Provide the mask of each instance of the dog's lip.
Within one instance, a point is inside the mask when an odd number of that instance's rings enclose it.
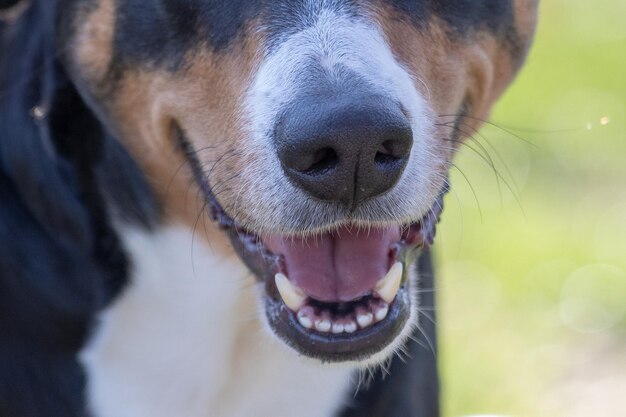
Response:
[[[254,273],[265,289],[265,310],[269,325],[276,335],[301,354],[326,362],[341,362],[355,360],[361,360],[381,351],[395,340],[405,326],[410,314],[410,285],[407,270],[414,262],[420,249],[425,246],[424,233],[424,220],[403,229],[400,240],[394,243],[390,249],[393,254],[393,261],[403,263],[403,272],[401,286],[392,302],[388,304],[388,312],[383,319],[350,333],[345,332],[337,334],[304,327],[297,318],[297,313],[289,309],[282,300],[275,283],[275,274],[287,272],[283,255],[271,253],[263,244],[259,236],[237,226],[233,220],[225,216],[220,223],[227,232],[233,246],[241,258]]]
[[[381,351],[393,342],[405,327],[410,316],[411,302],[411,282],[407,278],[409,268],[413,266],[420,250],[429,248],[434,241],[435,231],[443,205],[443,198],[448,189],[446,184],[431,210],[419,221],[403,228],[400,241],[394,243],[394,259],[404,264],[402,283],[393,302],[388,305],[389,310],[386,317],[370,326],[351,333],[334,334],[314,331],[306,328],[299,323],[295,313],[286,307],[279,294],[274,279],[276,274],[287,272],[284,257],[269,251],[263,244],[258,235],[241,227],[223,210],[210,190],[206,190],[212,218],[227,234],[236,252],[265,288],[265,310],[269,325],[273,329],[274,333],[301,354],[327,362],[341,362],[355,360],[361,360]]]
[[[351,333],[334,334],[329,332],[321,332],[313,331],[302,326],[298,321],[295,314],[281,302],[270,297],[266,297],[266,314],[271,328],[287,344],[303,355],[318,359],[324,362],[335,362],[358,361],[365,359],[381,351],[390,344],[402,331],[410,315],[410,292],[405,286],[400,289],[394,301],[390,306],[386,318],[364,329]]]

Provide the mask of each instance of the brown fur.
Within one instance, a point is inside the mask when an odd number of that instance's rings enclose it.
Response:
[[[437,122],[450,124],[455,118],[447,115],[456,115],[464,102],[469,106],[469,117],[463,122],[465,134],[476,132],[484,120],[488,118],[492,106],[515,76],[522,63],[510,51],[511,46],[485,32],[478,32],[470,39],[452,39],[445,23],[434,18],[426,29],[418,29],[394,9],[382,3],[374,10],[374,16],[383,30],[394,53],[408,69],[413,77],[417,80],[416,87],[427,99],[438,116],[446,115]],[[516,29],[519,40],[514,40],[524,51],[528,50],[534,30],[537,2],[534,0],[518,0],[515,7],[516,13]],[[449,137],[451,133],[448,126],[438,126],[438,137]]]
[[[112,127],[141,166],[164,206],[166,216],[173,222],[182,222],[204,234],[211,243],[219,242],[219,250],[231,253],[232,249],[227,245],[223,236],[207,218],[204,201],[191,169],[174,136],[174,121],[185,127],[185,136],[197,152],[197,156],[216,194],[234,186],[231,173],[240,172],[246,162],[235,151],[245,139],[239,120],[241,98],[248,86],[253,69],[258,63],[257,51],[261,50],[258,36],[250,35],[242,36],[230,53],[217,55],[202,45],[188,54],[182,69],[174,72],[163,69],[137,68],[124,72],[112,91],[100,87],[108,81],[113,39],[112,35],[114,7],[112,0],[101,0],[99,6],[86,17],[77,37],[78,45],[74,59],[80,68],[87,69],[84,74],[104,97],[98,97],[106,106],[106,112],[114,122]]]
[[[187,54],[185,64],[177,71],[138,67],[126,70],[116,82],[114,91],[107,91],[106,84],[112,58],[115,0],[101,0],[91,12],[82,14],[74,59],[83,74],[103,96],[97,98],[106,104],[106,111],[115,122],[112,126],[141,165],[165,207],[166,214],[170,219],[207,230],[213,242],[218,235],[213,225],[203,217],[204,200],[174,136],[173,123],[179,123],[194,149],[214,192],[226,208],[235,206],[239,190],[243,187],[243,179],[236,176],[254,162],[254,153],[240,151],[246,148],[246,132],[241,124],[242,102],[263,49],[263,37],[253,29],[255,21],[226,53],[213,53],[207,45],[199,45]],[[463,121],[463,132],[470,135],[480,127],[480,119],[486,119],[493,104],[513,78],[522,63],[514,59],[509,46],[486,32],[477,32],[469,39],[452,39],[444,23],[434,19],[424,29],[418,29],[391,7],[381,3],[372,8],[371,13],[382,29],[395,55],[409,71],[417,88],[427,100],[437,116],[456,115],[465,103],[472,117]],[[536,0],[518,0],[515,7],[519,47],[527,49],[533,32]],[[453,116],[436,118],[436,137],[443,141],[453,136]],[[444,144],[441,148],[445,160],[449,162],[453,152],[453,144]]]

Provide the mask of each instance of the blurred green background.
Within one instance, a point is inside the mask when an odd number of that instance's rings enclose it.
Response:
[[[439,266],[438,285],[440,344],[439,360],[442,367],[444,417],[471,415],[499,415],[515,417],[626,417],[626,0],[543,0],[535,45],[521,74],[492,114],[493,125],[486,125],[461,152],[455,163],[468,179],[455,168],[452,173],[453,192],[447,197],[436,250]]]

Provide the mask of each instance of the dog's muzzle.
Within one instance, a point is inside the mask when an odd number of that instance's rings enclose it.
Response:
[[[266,313],[270,326],[279,337],[302,354],[330,362],[365,359],[385,349],[406,329],[411,313],[411,269],[420,250],[431,243],[441,204],[438,200],[434,209],[414,224],[356,224],[348,218],[340,224],[330,224],[328,229],[285,234],[276,233],[260,234],[241,228],[216,204],[214,216],[229,233],[235,248],[264,285]],[[274,136],[276,153],[287,180],[314,200],[341,206],[348,214],[366,201],[383,195],[394,187],[408,162],[413,142],[410,123],[399,104],[381,95],[363,93],[358,90],[341,94],[328,90],[306,95],[294,105],[288,106],[278,119]]]

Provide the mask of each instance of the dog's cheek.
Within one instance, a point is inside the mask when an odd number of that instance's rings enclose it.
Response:
[[[375,18],[382,29],[395,57],[410,74],[415,88],[425,100],[429,109],[426,120],[430,134],[435,144],[431,153],[441,163],[437,163],[437,172],[445,177],[453,152],[454,145],[448,140],[454,136],[453,125],[445,125],[455,118],[449,115],[457,115],[466,100],[470,74],[466,70],[466,53],[461,44],[450,40],[444,28],[432,23],[419,28],[401,16],[392,8],[381,8]]]
[[[116,85],[116,90],[107,106],[107,111],[123,142],[148,175],[168,214],[192,227],[196,227],[205,207],[201,186],[175,132],[179,128],[202,172],[203,178],[213,189],[223,206],[231,206],[242,183],[252,181],[240,175],[250,163],[246,134],[241,121],[241,104],[239,99],[247,88],[252,66],[241,51],[233,55],[215,56],[212,52],[204,50],[194,54],[189,52],[183,69],[172,71],[161,69],[139,69],[125,72]]]
[[[465,121],[474,130],[480,126],[480,119],[484,120],[488,118],[493,105],[511,83],[520,69],[526,57],[532,41],[536,27],[537,13],[537,0],[514,0],[515,19],[513,25],[506,30],[506,36],[496,37],[489,33],[480,31],[475,34],[472,42],[468,43],[466,57],[468,72],[470,76],[468,86],[468,99],[474,120]]]
[[[260,160],[263,156],[252,144],[251,134],[248,128],[248,116],[244,108],[243,98],[250,87],[255,70],[259,65],[260,56],[264,48],[261,40],[252,33],[247,32],[225,52],[202,51],[189,57],[186,70],[182,78],[178,80],[175,92],[185,91],[186,98],[171,104],[177,120],[197,154],[197,158],[204,173],[204,179],[212,189],[222,207],[229,208],[236,206],[240,191],[248,184],[258,181],[258,177],[251,177],[250,167],[264,164]]]
[[[503,53],[498,46],[498,41],[489,35],[483,34],[480,42],[468,46],[465,53],[465,66],[467,70],[466,94],[464,103],[466,112],[469,117],[463,120],[463,125],[473,134],[480,125],[480,120],[486,120],[494,103],[504,90],[511,78],[511,65],[510,58],[507,53]]]
[[[198,219],[203,205],[191,172],[179,147],[172,135],[172,127],[176,122],[188,136],[204,168],[212,174],[211,182],[224,183],[230,181],[233,189],[237,189],[237,178],[229,180],[233,172],[242,172],[247,164],[235,150],[244,148],[246,139],[239,122],[239,98],[243,96],[262,47],[256,30],[244,31],[240,39],[235,40],[227,52],[214,53],[208,45],[198,45],[181,56],[176,70],[158,65],[144,65],[139,58],[119,62],[115,59],[116,25],[117,12],[115,0],[95,0],[88,4],[74,3],[61,24],[67,27],[64,42],[70,46],[64,60],[72,78],[83,94],[93,106],[110,132],[120,139],[142,168],[166,207],[166,211],[179,219],[192,224]],[[220,196],[229,199],[228,189]]]
[[[469,133],[479,128],[481,124],[480,119],[487,119],[493,105],[512,81],[524,60],[532,40],[536,24],[537,0],[512,0],[514,4],[515,16],[514,25],[506,30],[506,35],[501,34],[497,35],[480,28],[468,33],[463,37],[453,33],[443,22],[433,19],[421,27],[417,27],[391,7],[381,7],[376,10],[374,17],[385,34],[395,54],[409,70],[415,81],[415,86],[428,100],[437,116],[461,114],[463,109],[473,117],[463,121]],[[450,122],[451,116],[443,121]]]

